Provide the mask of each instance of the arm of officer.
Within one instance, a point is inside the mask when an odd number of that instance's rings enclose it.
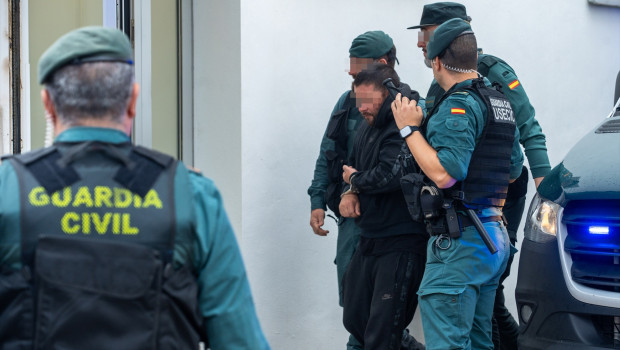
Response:
[[[224,209],[221,197],[212,181],[194,173],[189,174],[193,186],[194,210],[196,218],[196,231],[199,242],[196,248],[196,266],[198,273],[199,294],[198,299],[200,311],[204,318],[207,333],[212,350],[231,349],[255,349],[268,350],[269,346],[259,324],[251,294],[246,272],[235,236]]]
[[[495,81],[501,84],[503,93],[510,102],[514,112],[516,124],[519,131],[519,140],[525,151],[534,182],[537,187],[545,176],[550,172],[551,168],[547,152],[546,139],[541,127],[535,116],[535,110],[531,103],[524,89],[523,85],[512,68],[507,64],[501,61],[491,67],[487,76],[490,81]]]
[[[415,132],[406,138],[406,142],[410,150],[416,161],[424,173],[440,188],[450,188],[456,181],[446,170],[440,162],[437,151],[429,144],[420,132]],[[402,99],[399,93],[392,104],[392,109],[398,128],[401,129],[406,126],[420,126],[423,118],[423,111],[421,107],[417,105],[415,100],[410,100],[404,96]]]
[[[327,160],[325,156],[325,150],[335,150],[335,142],[327,137],[327,125],[321,141],[319,154],[315,164],[314,175],[307,192],[310,197],[311,205],[311,217],[310,224],[315,234],[322,236],[328,235],[329,231],[323,229],[326,205],[324,196],[329,183],[329,178],[327,168]],[[333,109],[331,115],[337,111],[342,109],[345,101],[349,96],[349,91],[346,91],[339,99]]]

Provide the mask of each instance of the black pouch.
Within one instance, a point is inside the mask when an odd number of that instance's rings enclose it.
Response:
[[[35,265],[38,300],[36,322],[35,349],[157,349],[157,322],[160,312],[159,294],[161,293],[162,263],[157,251],[140,245],[97,240],[47,236],[40,239],[36,249]]]
[[[424,214],[422,210],[420,199],[421,188],[426,185],[424,181],[425,177],[423,174],[415,173],[410,173],[401,177],[400,182],[402,191],[406,201],[408,210],[412,219],[421,223],[424,219]]]
[[[335,112],[330,118],[327,129],[327,137],[338,142],[340,138],[344,138],[344,142],[346,143],[346,133],[347,125],[346,125],[348,118],[348,112],[345,108],[345,110],[340,110]],[[346,148],[346,144],[344,145]]]
[[[527,193],[527,186],[529,177],[528,174],[528,168],[525,166],[523,166],[521,175],[513,182],[509,184],[508,189],[507,196],[507,200],[511,199],[512,200],[518,199],[525,196]]]

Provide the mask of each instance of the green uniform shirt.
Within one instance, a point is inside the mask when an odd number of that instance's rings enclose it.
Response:
[[[480,54],[478,61],[478,70],[483,72],[488,69],[487,78],[492,82],[497,82],[502,86],[502,90],[506,97],[510,102],[514,112],[517,127],[520,134],[519,141],[523,145],[533,178],[547,176],[551,169],[547,153],[546,140],[541,128],[535,117],[535,112],[523,87],[514,71],[507,63],[493,56],[489,55]],[[426,104],[429,112],[445,92],[434,79],[426,96]],[[488,66],[491,61],[492,65]],[[484,65],[488,67],[481,67]]]
[[[468,92],[462,91],[452,94],[443,100],[429,120],[427,126],[426,137],[430,145],[436,150],[440,163],[451,177],[459,181],[464,180],[467,176],[468,167],[475,147],[482,134],[486,120],[486,106]],[[523,161],[523,154],[518,142],[519,138],[518,129],[515,128],[515,139],[511,156],[510,179],[517,178],[521,173]],[[471,85],[471,80],[467,80],[456,85],[460,87]],[[465,113],[452,113],[453,109],[465,110]],[[488,81],[484,81],[489,85]]]
[[[211,349],[269,349],[257,318],[242,258],[231,226],[224,210],[221,197],[213,182],[200,174],[187,169],[183,164],[179,163],[177,173],[188,172],[187,176],[175,176],[175,187],[186,186],[185,179],[189,179],[194,198],[183,197],[182,191],[175,191],[175,204],[178,215],[191,215],[195,217],[195,229],[197,239],[194,243],[194,267],[197,272],[199,292],[198,299],[201,312],[204,318]],[[20,227],[19,216],[20,201],[17,176],[10,162],[3,162],[0,166],[0,265],[17,269],[21,267]],[[103,128],[74,127],[62,132],[55,140],[59,142],[78,142],[95,140],[112,143],[120,143],[129,141],[127,135],[118,130]],[[175,252],[174,261],[183,265],[185,257]]]
[[[326,209],[326,205],[324,196],[329,184],[329,179],[327,169],[327,161],[325,154],[325,150],[335,150],[335,142],[331,139],[327,137],[327,128],[322,139],[318,158],[315,165],[314,176],[310,186],[307,191],[310,196],[311,202],[311,210],[319,208]],[[352,150],[352,146],[355,133],[359,125],[363,118],[356,107],[354,103],[351,103],[347,124],[347,157],[350,158]],[[346,101],[350,96],[351,91],[347,91],[341,95],[332,112],[332,115],[338,111],[342,110]]]

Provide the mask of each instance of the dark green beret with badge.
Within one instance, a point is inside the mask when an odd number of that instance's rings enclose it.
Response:
[[[47,49],[40,58],[38,66],[38,80],[40,84],[44,84],[56,70],[67,65],[101,61],[122,62],[133,64],[133,54],[131,44],[125,34],[121,31],[117,29],[105,27],[96,27],[85,27],[74,30],[62,36]]]
[[[453,2],[438,2],[436,3],[424,5],[422,16],[420,21],[420,25],[409,27],[406,29],[415,29],[428,26],[439,25],[453,18],[459,18],[469,22],[471,22],[471,18],[467,15],[465,6],[461,4]]]
[[[370,58],[374,59],[382,57],[390,51],[394,45],[391,37],[382,31],[369,31],[356,37],[353,41],[349,51],[350,57],[363,58]]]
[[[469,23],[459,18],[455,18],[445,22],[436,28],[427,45],[427,56],[429,60],[432,60],[448,47],[457,37],[467,34],[474,34]]]

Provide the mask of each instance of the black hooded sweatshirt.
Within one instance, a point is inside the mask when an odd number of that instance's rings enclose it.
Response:
[[[361,216],[356,219],[356,223],[361,229],[361,236],[371,238],[380,238],[408,234],[426,234],[424,225],[411,219],[400,185],[401,167],[398,159],[398,155],[404,142],[396,125],[391,108],[393,98],[388,95],[375,118],[372,126],[362,122],[355,136],[350,164],[358,171],[352,181],[355,188],[359,191],[359,195]]]

